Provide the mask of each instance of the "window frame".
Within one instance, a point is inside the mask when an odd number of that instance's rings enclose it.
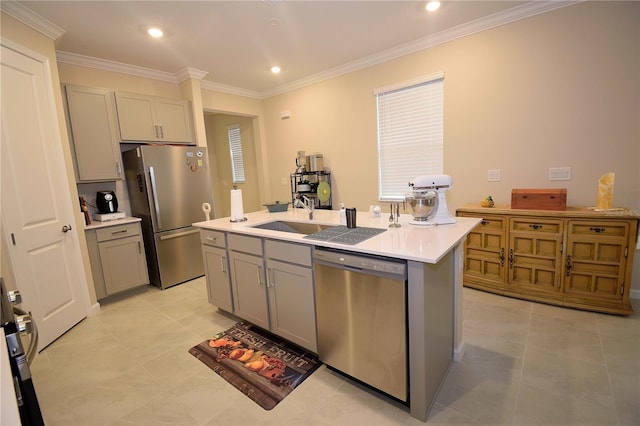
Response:
[[[245,183],[246,181],[241,133],[239,124],[227,126],[228,145],[229,147],[232,176],[232,184]]]
[[[410,190],[408,183],[418,176],[423,175],[442,174],[444,167],[444,73],[438,73],[380,88],[375,90],[377,119],[378,179],[378,201],[403,201],[406,193]],[[412,123],[408,127],[407,122]]]

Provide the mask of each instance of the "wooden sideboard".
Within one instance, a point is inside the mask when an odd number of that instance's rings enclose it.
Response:
[[[483,218],[482,222],[467,236],[464,251],[464,286],[518,298],[587,310],[623,315],[627,315],[633,312],[629,299],[634,254],[640,216],[637,212],[629,209],[601,211],[580,207],[568,207],[563,211],[511,209],[507,206],[484,208],[473,205],[457,209],[457,216]]]

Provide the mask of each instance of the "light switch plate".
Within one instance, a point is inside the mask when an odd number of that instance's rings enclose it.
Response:
[[[487,175],[487,181],[490,182],[497,182],[501,181],[501,170],[497,169],[495,170],[488,170]]]
[[[548,181],[567,181],[571,180],[571,167],[561,167],[557,168],[548,168]]]

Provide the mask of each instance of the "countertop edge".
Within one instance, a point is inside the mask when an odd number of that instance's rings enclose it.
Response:
[[[121,225],[130,223],[141,222],[142,219],[137,217],[125,217],[127,218],[118,219],[104,222],[92,221],[91,225],[86,225],[84,229],[85,231],[98,229],[113,226]]]
[[[468,234],[482,219],[458,217],[455,224],[431,226],[410,225],[411,215],[400,215],[400,228],[388,228],[389,221],[386,217],[371,218],[367,213],[358,212],[357,217],[357,226],[383,228],[387,231],[354,245],[342,244],[304,238],[304,234],[298,234],[254,228],[253,226],[272,221],[282,220],[304,222],[310,222],[303,209],[290,209],[286,212],[272,213],[262,211],[245,214],[247,220],[243,222],[231,222],[229,217],[193,223],[192,225],[199,228],[279,240],[315,246],[389,257],[425,263],[436,264],[449,252],[465,239]],[[315,217],[311,222],[321,224],[340,225],[339,212],[335,210],[315,210]]]

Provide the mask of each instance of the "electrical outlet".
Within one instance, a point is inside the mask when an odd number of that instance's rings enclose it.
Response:
[[[487,175],[487,181],[490,182],[497,182],[501,181],[501,170],[497,169],[498,170],[488,170]]]
[[[567,181],[571,180],[571,167],[561,167],[557,168],[548,168],[548,181]]]

